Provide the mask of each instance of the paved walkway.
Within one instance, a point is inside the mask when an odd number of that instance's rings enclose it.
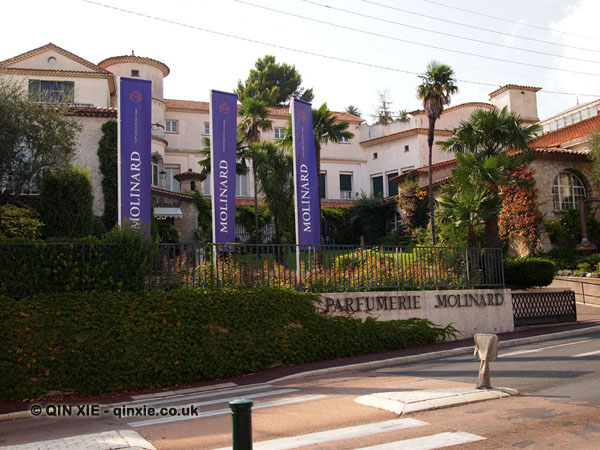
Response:
[[[119,430],[100,433],[89,434],[59,439],[43,441],[13,446],[3,447],[3,450],[105,450],[128,449],[151,450],[156,450],[154,446],[140,436],[137,432],[130,430]]]

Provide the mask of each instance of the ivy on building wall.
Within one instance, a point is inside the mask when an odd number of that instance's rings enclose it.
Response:
[[[517,244],[520,248],[519,252],[524,254],[535,253],[541,251],[540,230],[542,215],[537,206],[538,191],[535,187],[533,176],[535,168],[526,168],[522,166],[512,172],[512,179],[517,182],[500,187],[502,203],[502,208],[499,218],[499,227],[501,239],[510,241]]]
[[[102,217],[106,229],[112,229],[117,221],[118,208],[117,203],[118,182],[117,165],[117,122],[111,119],[102,125],[102,129],[103,135],[99,142],[99,145],[97,153],[99,158],[100,170],[103,176],[102,186],[104,201],[104,213]]]

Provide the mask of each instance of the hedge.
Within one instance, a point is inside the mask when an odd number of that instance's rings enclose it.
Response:
[[[552,283],[556,270],[555,265],[551,260],[547,259],[532,257],[526,258],[507,258],[504,263],[505,279],[505,283],[509,286],[522,288],[546,286]]]
[[[423,319],[384,322],[324,316],[314,309],[315,295],[282,289],[259,288],[245,291],[184,289],[171,291],[44,294],[18,300],[0,296],[0,325],[3,337],[0,341],[0,400],[30,398],[42,395],[51,390],[95,394],[133,388],[163,386],[203,381],[253,372],[276,365],[298,363],[407,348],[440,342],[456,335],[453,327],[440,328]]]
[[[99,291],[124,290],[140,290],[146,288],[146,278],[158,255],[157,247],[151,244],[145,236],[126,227],[114,229],[105,234],[101,242],[94,238],[72,239],[70,243],[58,242],[20,242],[16,241],[0,242],[0,294],[16,297],[23,297],[43,292]]]

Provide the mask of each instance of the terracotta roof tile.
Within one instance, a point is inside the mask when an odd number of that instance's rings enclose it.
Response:
[[[481,108],[492,109],[496,107],[490,103],[480,102],[467,102],[447,108],[443,110],[442,115],[452,111],[468,107],[477,107]],[[414,116],[417,115],[425,115],[427,111],[419,109],[414,111],[407,113]]]
[[[190,112],[209,113],[209,102],[184,100],[168,99],[164,99],[167,109],[171,111]],[[289,107],[275,107],[269,106],[267,108],[270,117],[274,117],[287,118],[289,115]],[[333,112],[337,119],[359,123],[363,121],[361,118],[344,112]],[[238,111],[241,106],[238,104]]]
[[[404,138],[404,137],[413,136],[419,134],[428,134],[428,128],[414,128],[410,129],[375,138],[359,142],[361,146],[367,147]],[[444,130],[436,129],[433,135],[440,136],[451,136],[452,132],[448,130]]]
[[[98,64],[98,66],[104,69],[110,66],[115,64],[132,62],[150,65],[162,71],[164,77],[168,76],[170,72],[169,67],[165,64],[157,60],[151,58],[132,55],[124,55],[120,56],[110,57],[105,59]]]
[[[55,51],[93,70],[92,71],[107,74],[111,73],[103,68],[72,53],[52,43],[49,43],[45,45],[0,62],[0,67],[5,67],[14,64],[45,52],[51,50]]]
[[[532,147],[555,147],[577,139],[586,137],[598,130],[600,126],[600,115],[597,115],[579,122],[559,129],[543,135],[533,140]]]
[[[117,118],[117,108],[97,107],[87,107],[73,106],[68,108],[68,115],[90,117],[98,117]]]
[[[491,99],[498,95],[510,89],[516,89],[528,91],[536,92],[543,89],[539,87],[525,86],[512,84],[508,84],[499,88],[488,95]]]

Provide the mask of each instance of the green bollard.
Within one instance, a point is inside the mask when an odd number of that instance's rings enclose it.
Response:
[[[252,450],[252,434],[251,413],[251,409],[253,405],[253,399],[238,398],[229,402],[229,406],[232,411],[232,418],[233,450]]]

